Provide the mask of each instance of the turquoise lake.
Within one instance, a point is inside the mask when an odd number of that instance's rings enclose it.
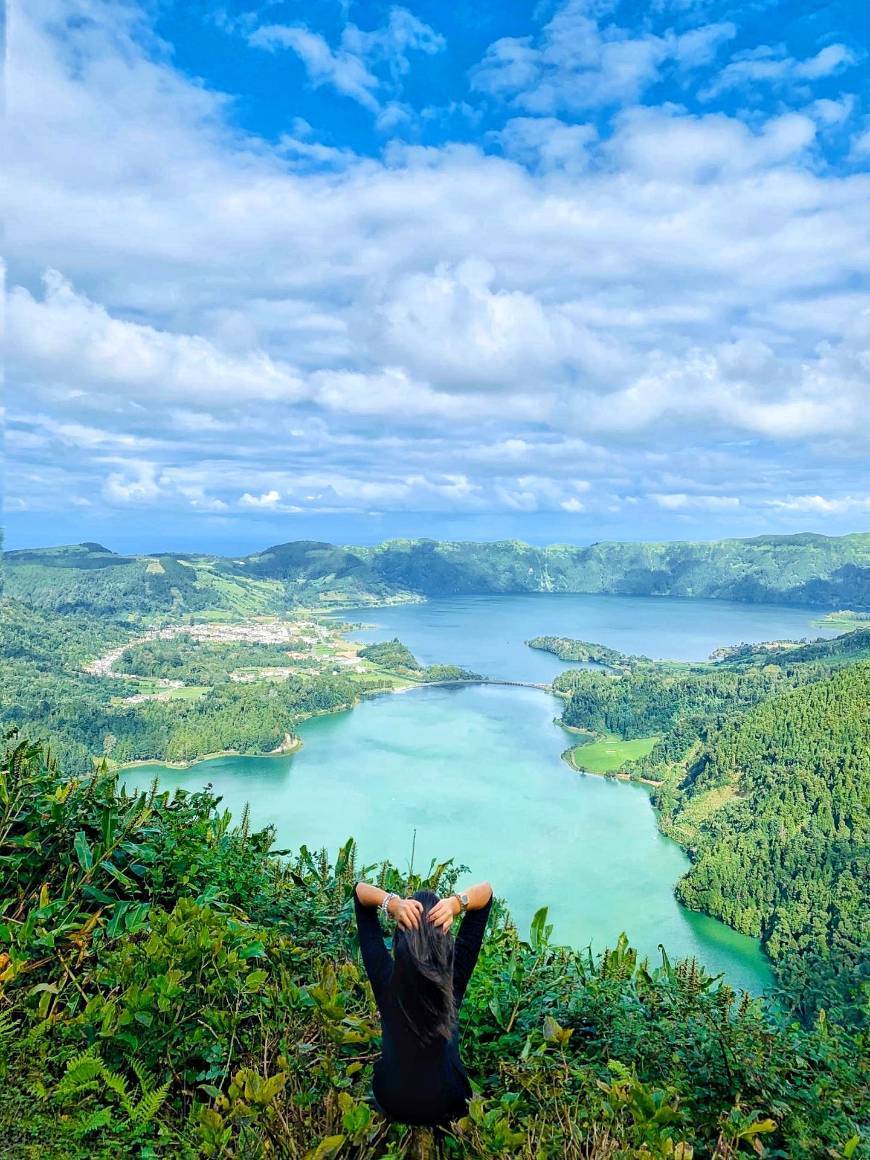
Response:
[[[706,917],[686,911],[674,900],[673,885],[689,864],[681,849],[658,832],[646,788],[573,772],[559,757],[569,738],[554,722],[560,703],[548,693],[526,688],[470,686],[425,688],[369,699],[350,712],[309,720],[300,727],[304,748],[289,757],[220,757],[179,772],[156,764],[129,770],[127,784],[147,784],[156,772],[166,787],[198,788],[210,782],[236,817],[248,801],[255,825],[275,824],[279,846],[326,847],[333,853],[348,836],[356,836],[365,863],[388,859],[407,867],[416,830],[415,867],[449,857],[468,867],[471,879],[488,877],[524,931],[536,909],[547,904],[557,941],[600,950],[625,931],[634,945],[656,962],[660,942],[672,957],[692,955],[736,985],[758,992],[771,984],[770,968],[757,943]],[[819,635],[805,610],[718,602],[581,596],[443,598],[424,604],[348,613],[346,618],[377,626],[351,635],[359,640],[399,636],[423,660],[461,663],[495,678],[547,681],[562,667],[556,658],[524,647],[529,636],[558,633],[593,640],[630,652],[677,659],[701,659],[717,646],[741,641]]]

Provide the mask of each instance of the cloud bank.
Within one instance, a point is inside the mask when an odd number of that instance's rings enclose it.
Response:
[[[362,110],[387,136],[374,152],[350,140],[325,141],[303,120],[272,137],[240,129],[232,97],[181,71],[138,7],[92,0],[12,5],[9,27],[7,241],[8,511],[38,516],[75,507],[77,530],[106,514],[134,509],[153,523],[281,519],[290,539],[297,514],[429,513],[426,530],[439,530],[438,516],[555,513],[566,538],[589,539],[603,526],[642,536],[648,516],[679,534],[855,525],[868,510],[866,470],[870,360],[870,178],[861,105],[851,92],[814,87],[845,83],[861,54],[837,42],[800,56],[779,47],[734,48],[740,30],[729,18],[654,30],[620,25],[618,11],[569,0],[525,36],[495,38],[457,82],[456,102],[478,104],[484,126],[425,145],[414,134],[424,118],[405,92],[419,58],[450,57],[450,40],[403,7],[369,30],[347,20],[338,35],[300,25],[249,23],[227,31],[251,55],[289,53],[304,65],[306,84]]]

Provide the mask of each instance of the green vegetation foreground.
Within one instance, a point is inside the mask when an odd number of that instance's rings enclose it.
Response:
[[[435,865],[425,877],[356,866],[350,842],[334,863],[303,848],[288,860],[271,851],[272,831],[251,833],[244,817],[235,828],[212,794],[126,794],[105,766],[82,778],[66,780],[44,748],[10,737],[0,767],[0,1138],[5,1157],[244,1157],[373,1158],[412,1155],[412,1133],[377,1116],[367,1100],[380,1034],[371,990],[362,973],[352,926],[352,889],[362,872],[401,894],[427,885],[443,894],[454,887],[458,867]],[[536,916],[529,939],[522,939],[502,909],[492,924],[462,1012],[462,1050],[477,1097],[442,1145],[445,1156],[551,1158],[672,1157],[758,1155],[796,1159],[858,1155],[862,1100],[862,1034],[819,1015],[808,1027],[793,1023],[705,975],[694,963],[641,964],[625,941],[599,958],[549,945],[545,911]]]

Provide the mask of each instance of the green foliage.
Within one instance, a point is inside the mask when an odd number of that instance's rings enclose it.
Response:
[[[287,860],[270,852],[271,834],[233,825],[211,794],[125,794],[108,770],[67,781],[43,749],[12,737],[2,760],[0,831],[0,1133],[5,1155],[26,1158],[104,1156],[394,1158],[417,1155],[420,1134],[383,1121],[370,1104],[371,1071],[380,1046],[374,1000],[359,963],[352,922],[352,886],[361,875],[404,893],[427,884],[444,893],[455,886],[458,869],[446,862],[408,879],[391,866],[358,867],[352,841],[331,860],[304,848]],[[623,939],[600,958],[551,945],[546,909],[539,911],[525,940],[498,906],[462,1011],[462,1049],[477,1093],[466,1118],[454,1125],[441,1146],[444,1157],[562,1159],[763,1155],[798,1160],[850,1154],[860,1142],[862,1041],[857,1031],[820,1018],[802,1028],[709,977],[692,961],[650,967]]]
[[[3,630],[0,642],[4,679],[0,688],[0,723],[52,738],[52,746],[67,773],[83,773],[91,768],[91,754],[101,754],[118,763],[139,760],[190,761],[214,752],[266,753],[286,744],[300,721],[313,714],[350,708],[362,694],[383,685],[378,679],[350,679],[348,674],[305,670],[283,681],[238,682],[228,679],[227,670],[251,664],[289,663],[289,656],[275,646],[250,644],[200,645],[184,636],[133,646],[121,661],[153,676],[179,676],[178,659],[185,679],[196,676],[216,683],[195,699],[130,703],[121,699],[130,687],[118,679],[86,675],[81,666],[129,637],[129,627],[116,620],[98,620],[92,615],[57,614],[6,599],[2,604]]]
[[[51,1092],[43,1096],[59,1109],[71,1108],[69,1131],[72,1136],[80,1139],[112,1126],[123,1138],[146,1140],[150,1128],[165,1102],[171,1086],[171,1080],[158,1086],[136,1059],[131,1062],[139,1090],[133,1096],[130,1084],[125,1076],[108,1068],[93,1047],[68,1060],[63,1076]]]
[[[658,734],[664,735],[662,747],[653,753],[653,758],[673,760],[683,756],[687,748],[706,728],[743,708],[751,707],[793,683],[812,678],[813,673],[787,672],[775,666],[758,669],[727,669],[706,665],[671,667],[651,664],[634,668],[618,678],[589,670],[574,670],[558,675],[553,686],[568,695],[562,721],[567,725],[600,734],[611,733],[629,739]]]
[[[96,621],[93,617],[69,614],[62,616],[32,608],[18,601],[6,599],[0,601],[0,661],[3,673],[0,689],[0,724],[23,724],[42,729],[53,738],[56,751],[68,771],[90,768],[90,753],[102,752],[102,737],[94,726],[111,696],[124,692],[121,682],[88,676],[82,672],[82,665],[108,647],[124,642],[127,630],[115,620]]]
[[[0,726],[23,727],[50,740],[66,772],[80,774],[91,768],[91,754],[100,754],[119,764],[143,759],[185,762],[226,751],[248,754],[268,753],[292,744],[297,724],[313,715],[352,708],[363,695],[391,688],[394,682],[386,673],[423,682],[476,679],[477,674],[452,665],[421,666],[400,641],[371,647],[384,674],[351,674],[326,661],[291,656],[287,647],[249,642],[200,641],[183,632],[169,639],[153,639],[130,645],[120,656],[119,668],[152,679],[177,679],[197,683],[196,696],[130,702],[130,685],[117,678],[86,674],[83,665],[130,638],[130,625],[118,618],[101,620],[90,614],[57,613],[6,598],[0,607],[3,623],[0,650],[5,680],[0,685]],[[230,674],[241,669],[255,670],[271,666],[297,669],[284,680],[232,680]]]
[[[812,662],[823,662],[831,664],[843,664],[862,659],[870,659],[870,627],[858,627],[833,639],[821,639],[800,642],[782,641],[773,643],[755,644],[742,643],[733,647],[719,650],[715,655],[722,658],[720,662],[725,667],[752,665],[791,665]]]
[[[190,684],[208,685],[226,681],[228,673],[248,668],[286,667],[298,663],[300,658],[291,656],[289,646],[252,642],[216,642],[201,640],[185,633],[179,633],[170,639],[156,639],[130,645],[121,655],[118,665],[120,671],[146,677],[165,679],[181,679]]]
[[[415,679],[423,679],[424,670],[408,648],[397,637],[391,640],[368,645],[361,649],[359,655],[377,665],[384,668],[393,673]]]
[[[493,543],[454,543],[425,540],[395,540],[353,552],[379,577],[398,588],[430,595],[509,592],[599,592],[620,595],[666,595],[782,602],[862,609],[870,607],[870,535],[860,534],[837,538],[808,534],[698,543],[600,543],[585,547],[562,545],[539,548],[511,540]]]
[[[462,680],[481,680],[481,675],[459,666],[442,664],[424,666],[419,663],[408,648],[397,637],[392,640],[369,645],[361,649],[359,655],[392,674],[410,680],[424,682]]]
[[[233,560],[165,555],[147,556],[122,556],[94,543],[51,548],[18,550],[4,554],[5,594],[38,608],[59,613],[137,618],[155,613],[175,613],[220,608],[245,613],[275,611],[284,603],[281,585],[249,576],[242,565]]]

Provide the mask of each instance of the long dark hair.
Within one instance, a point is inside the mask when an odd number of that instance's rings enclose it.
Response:
[[[411,1028],[424,1045],[442,1037],[448,1040],[452,1034],[455,1018],[453,983],[454,938],[450,932],[444,932],[428,921],[428,912],[440,899],[432,890],[419,890],[412,897],[422,903],[423,913],[419,928],[415,930],[397,929],[393,939],[394,968],[392,976],[392,989],[398,1005]]]

